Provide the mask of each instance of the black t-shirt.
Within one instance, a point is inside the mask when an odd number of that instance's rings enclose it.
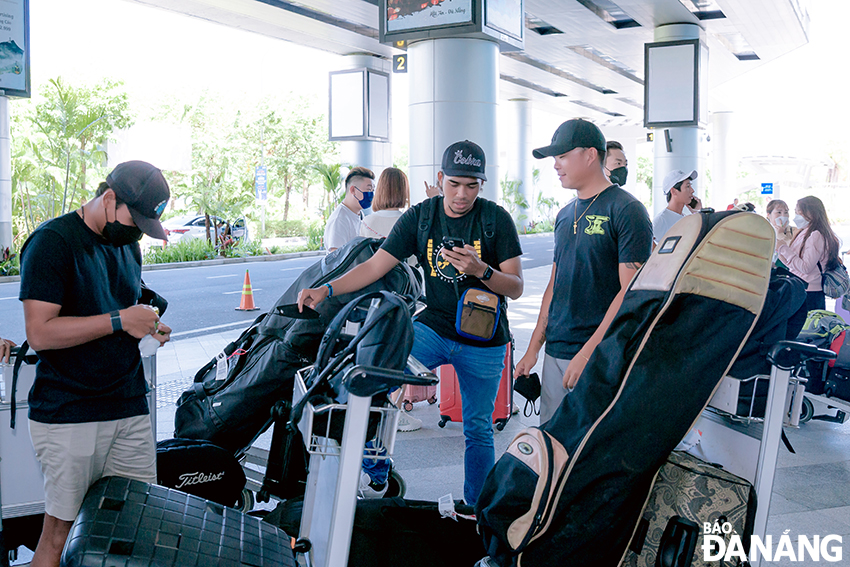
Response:
[[[506,345],[510,339],[505,297],[500,296],[502,308],[497,331],[490,341],[478,341],[457,335],[455,325],[458,299],[452,280],[456,273],[453,266],[440,256],[442,237],[447,236],[458,237],[475,247],[479,257],[497,271],[502,262],[520,256],[522,252],[514,223],[509,214],[503,208],[493,204],[496,211],[494,237],[489,239],[485,238],[481,215],[484,204],[481,198],[477,199],[471,212],[459,218],[448,217],[444,212],[442,197],[433,197],[438,200],[424,249],[419,249],[419,219],[423,207],[432,206],[431,200],[424,201],[412,207],[401,216],[381,247],[400,261],[412,255],[416,256],[424,270],[427,307],[417,318],[444,338],[472,346],[488,347]],[[466,289],[473,287],[488,290],[487,286],[476,277],[461,273],[457,279],[458,289],[461,296]],[[443,233],[443,223],[448,234]]]
[[[620,289],[619,264],[632,262],[645,263],[651,253],[652,226],[645,206],[616,184],[605,189],[596,199],[575,199],[564,207],[557,216],[554,233],[555,251],[554,255],[555,279],[546,333],[546,353],[556,358],[571,359],[593,334],[601,322],[609,306]],[[572,227],[578,218],[575,235]]]
[[[141,254],[138,244],[114,247],[88,228],[75,211],[44,223],[30,236],[21,251],[21,271],[20,300],[37,300],[60,305],[59,317],[80,317],[104,314],[136,304],[141,292]],[[77,423],[112,420],[147,414],[146,386],[138,346],[139,340],[121,331],[75,347],[39,351],[35,381],[29,395],[29,418],[44,423]]]

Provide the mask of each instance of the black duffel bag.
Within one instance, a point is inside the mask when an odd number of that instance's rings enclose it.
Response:
[[[220,504],[224,506],[235,507],[241,503],[242,491],[246,484],[246,476],[239,462],[233,454],[207,441],[175,438],[157,442],[157,483],[163,486],[176,489]]]

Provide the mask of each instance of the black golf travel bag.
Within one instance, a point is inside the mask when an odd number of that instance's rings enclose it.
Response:
[[[775,234],[768,222],[755,214],[732,211],[691,215],[676,223],[631,282],[620,309],[599,346],[595,349],[574,391],[566,396],[554,416],[545,425],[520,432],[490,472],[475,508],[479,526],[490,560],[501,567],[512,565],[592,565],[596,567],[617,567],[625,556],[657,474],[673,449],[691,428],[746,341],[762,309],[769,282]]]
[[[400,263],[380,280],[353,294],[343,294],[329,298],[317,306],[318,319],[294,319],[281,313],[279,307],[294,304],[301,289],[315,287],[332,280],[372,257],[382,240],[358,238],[329,254],[303,272],[268,312],[262,315],[236,340],[196,373],[192,387],[181,395],[175,415],[175,437],[206,440],[234,453],[244,451],[271,423],[271,407],[281,399],[291,399],[295,372],[314,362],[323,335],[330,321],[345,304],[363,293],[384,290],[418,298],[421,290],[419,276],[407,263]]]

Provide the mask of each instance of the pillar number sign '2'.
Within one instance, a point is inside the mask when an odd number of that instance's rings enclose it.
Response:
[[[405,54],[395,55],[393,57],[393,62],[392,69],[394,73],[408,73],[408,56],[405,52]]]

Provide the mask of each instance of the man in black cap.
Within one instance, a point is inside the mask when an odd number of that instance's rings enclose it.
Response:
[[[98,187],[95,198],[77,210],[43,223],[28,239],[21,250],[21,282],[19,299],[23,302],[27,340],[39,356],[35,381],[29,396],[29,422],[31,439],[44,474],[45,514],[43,530],[31,565],[36,566],[58,566],[60,555],[71,526],[90,485],[103,476],[118,475],[156,483],[156,458],[139,345],[140,339],[150,334],[162,344],[169,340],[171,330],[149,306],[137,304],[141,294],[141,253],[138,241],[144,232],[157,239],[167,238],[159,220],[171,193],[159,169],[145,162],[133,161],[119,164]]]
[[[463,403],[463,427],[466,441],[464,498],[470,506],[476,502],[485,478],[494,463],[492,416],[504,364],[505,346],[510,340],[504,296],[516,299],[523,293],[523,283],[520,257],[522,252],[514,223],[507,211],[494,203],[478,198],[484,181],[486,161],[483,150],[473,142],[463,141],[450,145],[444,153],[438,179],[442,194],[413,206],[400,217],[378,252],[370,259],[339,278],[318,288],[301,290],[298,305],[314,306],[331,295],[353,292],[381,278],[399,262],[415,254],[424,270],[427,306],[414,323],[415,337],[412,355],[429,369],[451,363],[456,370]],[[489,290],[500,297],[499,321],[492,336],[476,339],[461,335],[456,327],[459,295],[471,288]],[[454,247],[444,242],[444,237],[452,237]]]
[[[574,387],[594,349],[598,345],[620,305],[627,286],[639,266],[646,261],[651,251],[652,229],[646,209],[637,199],[606,178],[604,170],[606,142],[600,129],[589,121],[574,119],[562,123],[553,136],[551,145],[532,151],[535,158],[554,157],[554,166],[563,188],[577,190],[577,196],[560,211],[556,219],[554,260],[550,280],[544,293],[538,320],[527,350],[516,367],[515,375],[527,375],[537,362],[540,349],[546,345],[541,384],[540,422],[544,423],[550,419],[566,394]]]

